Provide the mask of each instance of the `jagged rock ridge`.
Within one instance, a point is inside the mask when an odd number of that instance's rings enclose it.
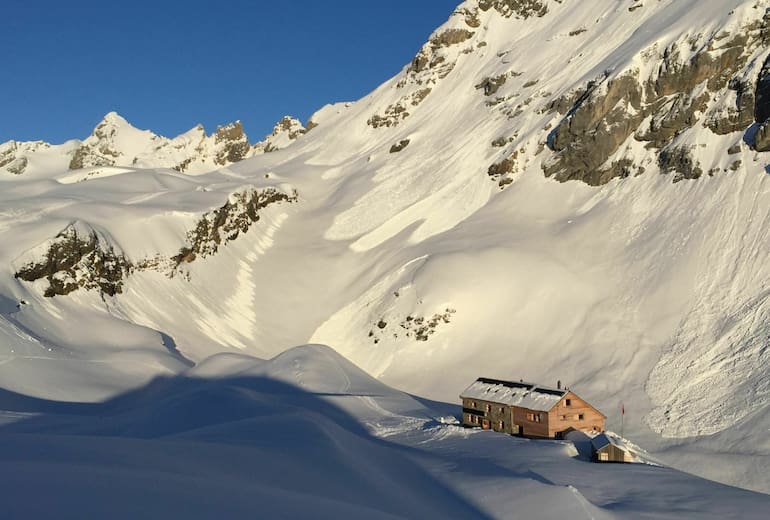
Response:
[[[222,167],[265,152],[278,150],[287,147],[307,130],[298,120],[286,115],[265,139],[251,145],[240,121],[218,127],[213,134],[207,135],[203,126],[199,125],[172,139],[160,136],[148,130],[136,129],[117,113],[111,112],[97,125],[91,135],[81,142],[75,140],[63,145],[53,145],[40,141],[26,143],[13,141],[0,144],[0,169],[19,176],[26,172],[30,163],[38,157],[57,157],[62,169],[76,170],[86,168],[114,167],[149,168],[168,168],[187,173],[200,173]]]

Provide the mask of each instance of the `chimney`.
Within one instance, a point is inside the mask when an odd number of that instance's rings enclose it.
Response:
[[[557,382],[557,389],[559,389],[560,391],[561,387],[561,382],[559,379]]]

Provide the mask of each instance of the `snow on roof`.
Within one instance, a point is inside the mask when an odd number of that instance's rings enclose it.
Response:
[[[515,382],[483,378],[479,378],[460,395],[461,398],[477,399],[526,408],[531,410],[544,411],[550,411],[569,390],[563,389],[555,389],[524,382]]]
[[[631,447],[626,443],[624,439],[606,432],[603,432],[591,439],[591,444],[595,450],[599,450],[609,445],[612,445],[624,451],[635,454]]]

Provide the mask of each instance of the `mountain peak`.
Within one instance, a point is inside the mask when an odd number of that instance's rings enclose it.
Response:
[[[128,121],[115,111],[109,111],[102,119],[101,123],[107,123],[115,125],[120,125],[129,124]]]

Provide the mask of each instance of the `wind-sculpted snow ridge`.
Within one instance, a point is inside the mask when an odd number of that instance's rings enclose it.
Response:
[[[104,157],[111,165],[68,170],[80,140],[59,145],[10,142],[0,149],[0,310],[14,344],[0,363],[0,386],[42,397],[95,401],[145,383],[153,375],[175,373],[220,351],[268,358],[306,341],[329,344],[382,381],[430,398],[453,402],[460,391],[479,376],[566,383],[608,415],[608,428],[623,433],[664,462],[725,482],[769,492],[770,480],[763,470],[770,463],[767,325],[770,235],[768,0],[557,1],[469,0],[459,5],[396,76],[359,101],[324,106],[306,124],[285,117],[263,144],[246,149],[238,126],[225,127],[186,168],[176,168],[206,135],[200,129],[154,152],[152,135],[110,119],[83,157]],[[74,255],[56,260],[66,240],[56,237],[75,221],[85,226]],[[119,284],[97,274],[99,265],[115,266]],[[76,290],[47,299],[46,291],[57,284]],[[56,396],[33,382],[56,379]]]

